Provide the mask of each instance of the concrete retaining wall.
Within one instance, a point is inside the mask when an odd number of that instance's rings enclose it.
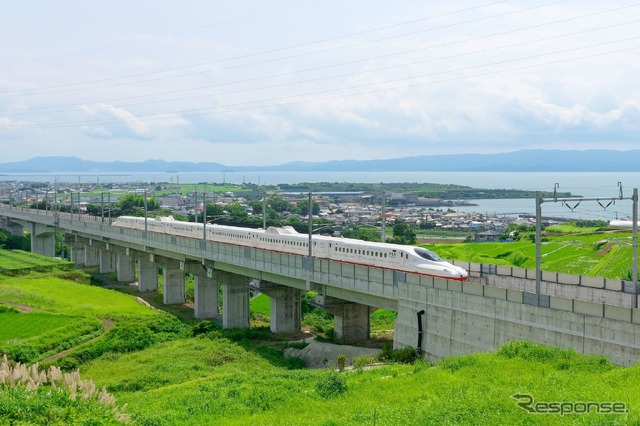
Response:
[[[640,359],[640,311],[634,307],[635,294],[628,292],[634,288],[621,281],[554,273],[542,273],[541,298],[535,295],[535,271],[501,266],[472,264],[467,266],[471,274],[470,281],[462,283],[437,279],[431,284],[411,279],[397,285],[398,315],[395,326],[395,347],[418,347],[419,335],[418,312],[424,310],[422,317],[422,348],[427,359],[434,361],[448,356],[496,350],[505,342],[522,339],[559,347],[570,347],[581,353],[604,355],[618,365],[633,365]]]

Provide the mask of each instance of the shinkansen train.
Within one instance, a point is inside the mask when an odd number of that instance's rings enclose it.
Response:
[[[633,226],[633,221],[628,219],[614,219],[616,220],[611,220],[609,223],[609,227],[617,229],[620,228],[627,229],[625,228],[631,229]],[[640,221],[639,220],[638,225],[640,225]]]
[[[415,273],[454,280],[463,281],[469,277],[467,271],[442,259],[435,253],[424,248],[384,243],[369,242],[353,239],[313,235],[312,241],[312,253],[314,257],[324,258],[340,262],[377,267]],[[301,234],[291,227],[270,227],[265,230],[212,224],[207,224],[205,232],[201,223],[176,221],[171,217],[159,217],[147,220],[147,231],[191,238],[202,239],[204,234],[209,241],[249,247],[282,253],[308,255],[309,251],[309,243],[308,234]],[[122,216],[116,219],[112,226],[141,230],[145,230],[145,218]]]

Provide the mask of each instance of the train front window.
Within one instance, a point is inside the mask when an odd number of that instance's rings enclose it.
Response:
[[[419,256],[425,259],[432,261],[437,261],[435,262],[443,261],[437,254],[429,250],[422,248],[415,247],[414,250]]]

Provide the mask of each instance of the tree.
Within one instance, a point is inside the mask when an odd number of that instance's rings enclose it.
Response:
[[[229,216],[230,220],[236,223],[240,223],[244,222],[248,218],[248,214],[240,203],[236,202],[227,205],[226,210]]]
[[[301,201],[298,205],[298,209],[297,213],[304,216],[308,215],[309,211],[309,204],[308,200],[303,200],[305,201]],[[312,202],[312,214],[314,215],[318,215],[320,211],[320,206],[316,202]]]
[[[212,218],[215,216],[224,216],[225,214],[225,208],[217,204],[207,204],[206,208],[206,212],[207,218]]]
[[[427,230],[436,228],[436,222],[432,221],[425,221],[420,223],[420,229]]]
[[[406,245],[416,244],[416,236],[415,232],[404,220],[400,219],[396,219],[393,228],[393,237],[390,242],[398,244],[408,244]]]
[[[288,212],[293,212],[296,210],[293,205],[282,198],[277,196],[273,196],[268,199],[268,206],[274,210],[279,213]]]
[[[144,212],[144,208],[145,204],[144,200],[144,196],[139,195],[135,194],[127,194],[120,198],[116,204],[119,211],[117,215],[133,215],[140,214],[140,212]],[[153,211],[159,209],[160,205],[158,201],[154,198],[147,197],[147,211]]]
[[[355,227],[341,230],[341,235],[346,238],[352,238],[362,240],[364,241],[379,242],[381,241],[381,230],[376,228],[368,227]]]

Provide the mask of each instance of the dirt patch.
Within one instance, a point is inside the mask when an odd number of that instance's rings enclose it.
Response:
[[[604,255],[608,253],[615,245],[615,243],[611,243],[607,244],[599,250],[598,251],[597,253],[600,255]]]
[[[28,313],[36,309],[32,306],[21,304],[5,301],[1,301],[2,304],[11,307],[15,308],[21,313]]]

